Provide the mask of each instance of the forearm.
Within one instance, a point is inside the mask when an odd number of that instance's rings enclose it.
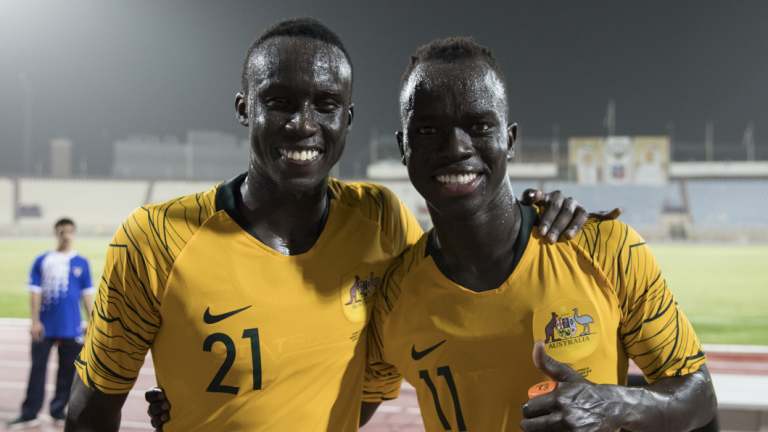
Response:
[[[115,432],[119,430],[121,415],[121,409],[128,394],[118,395],[109,395],[87,387],[76,374],[70,397],[65,428],[65,432]]]
[[[33,322],[40,322],[41,293],[40,292],[30,292],[30,317]]]
[[[716,413],[716,399],[710,376],[705,366],[699,371],[685,376],[664,378],[652,384],[641,387],[618,387],[618,399],[622,400],[621,408],[622,428],[633,432],[684,431],[689,431],[703,426],[710,422]]]
[[[94,298],[93,294],[83,294],[82,297],[82,302],[84,309],[85,307],[86,315],[90,321],[91,318],[93,309]]]

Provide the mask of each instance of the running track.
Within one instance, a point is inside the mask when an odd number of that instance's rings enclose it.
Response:
[[[768,348],[758,347],[739,347],[713,346],[707,348],[709,370],[713,373],[721,408],[759,408],[764,411],[768,409],[768,396],[762,394],[768,386]],[[24,393],[29,370],[29,325],[26,319],[0,319],[0,414],[0,430],[4,430],[4,422],[17,415]],[[400,398],[382,405],[369,425],[363,428],[363,432],[422,431],[421,423],[414,390],[407,385],[402,391]],[[151,361],[148,357],[134,389],[130,394],[123,412],[122,431],[152,431],[146,416],[146,404],[143,400],[143,390],[154,385],[154,374]],[[50,398],[55,380],[56,355],[52,353],[48,369],[47,391]],[[42,426],[25,430],[45,432],[64,429],[44,421]]]

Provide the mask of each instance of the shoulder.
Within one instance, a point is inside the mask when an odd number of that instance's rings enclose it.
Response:
[[[624,279],[621,269],[628,269],[631,261],[641,256],[645,256],[649,253],[645,245],[645,240],[630,226],[618,220],[602,221],[591,219],[584,226],[582,230],[571,242],[579,253],[592,263],[595,268],[606,277],[609,282],[614,286]]]
[[[625,223],[618,220],[601,221],[590,218],[584,226],[582,230],[573,240],[578,246],[586,251],[592,258],[615,257],[628,247],[638,245],[638,243],[645,243],[643,238],[631,227]]]
[[[162,202],[145,205],[134,210],[123,222],[116,236],[116,241],[126,244],[129,248],[133,248],[148,252],[154,252],[172,261],[175,257],[203,224],[216,212],[215,203],[216,186],[206,191],[179,197]]]
[[[199,227],[216,212],[215,203],[216,191],[218,186],[214,186],[205,191],[177,197],[163,202],[150,204],[143,206],[136,210],[133,214],[146,215],[146,223],[158,226],[162,224],[183,224],[192,227]]]
[[[364,182],[354,182],[348,183],[337,180],[331,178],[329,185],[332,192],[340,204],[359,217],[377,226],[386,244],[385,249],[391,251],[395,255],[399,254],[407,247],[414,243],[422,232],[421,228],[411,212],[392,191],[381,185]]]
[[[400,202],[394,193],[384,186],[373,183],[363,182],[346,182],[335,179],[329,179],[329,186],[332,192],[341,204],[358,210],[360,214],[372,220],[379,220],[384,212],[394,209],[399,209]]]
[[[421,279],[418,271],[427,258],[426,249],[428,236],[425,232],[415,244],[407,249],[395,259],[389,267],[384,278],[380,309],[387,315],[400,303],[404,293],[412,290],[407,287],[415,283],[428,282]]]
[[[45,258],[49,255],[50,251],[46,251],[36,256],[33,262],[33,265],[40,265]]]

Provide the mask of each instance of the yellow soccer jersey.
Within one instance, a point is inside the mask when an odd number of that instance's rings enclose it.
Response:
[[[78,374],[87,385],[106,393],[126,393],[131,389],[148,349],[152,350],[156,377],[172,404],[171,421],[164,426],[165,431],[357,431],[366,355],[364,330],[374,295],[391,260],[418,239],[422,232],[414,217],[391,192],[379,186],[330,180],[331,203],[327,222],[316,244],[306,254],[283,256],[241,229],[235,206],[236,192],[243,180],[243,175],[208,191],[137,209],[123,224],[112,241],[84,348],[77,362]]]
[[[394,398],[398,394],[401,376],[416,388],[421,411],[427,431],[518,431],[522,406],[527,400],[527,388],[545,378],[532,364],[531,352],[535,340],[545,341],[548,354],[571,365],[593,383],[625,383],[629,357],[635,360],[651,382],[662,377],[695,372],[705,360],[693,328],[675,302],[648,247],[636,232],[620,221],[589,221],[574,240],[547,245],[531,228],[537,214],[532,207],[522,207],[523,227],[517,251],[517,266],[507,280],[497,289],[478,293],[458,285],[443,275],[427,252],[427,234],[392,267],[385,279],[385,286],[375,306],[369,332],[369,363],[364,399],[370,403]]]

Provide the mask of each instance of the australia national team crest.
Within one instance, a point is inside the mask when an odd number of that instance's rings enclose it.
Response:
[[[534,339],[544,341],[547,352],[554,357],[561,361],[570,362],[586,357],[594,351],[598,343],[597,338],[598,318],[589,303],[576,300],[562,300],[553,305],[535,310],[533,326]]]
[[[354,322],[366,321],[368,315],[367,311],[371,306],[374,295],[380,288],[382,284],[382,278],[373,272],[368,272],[363,274],[355,274],[348,278],[343,282],[343,286],[341,292],[341,299],[342,307],[347,318]]]

